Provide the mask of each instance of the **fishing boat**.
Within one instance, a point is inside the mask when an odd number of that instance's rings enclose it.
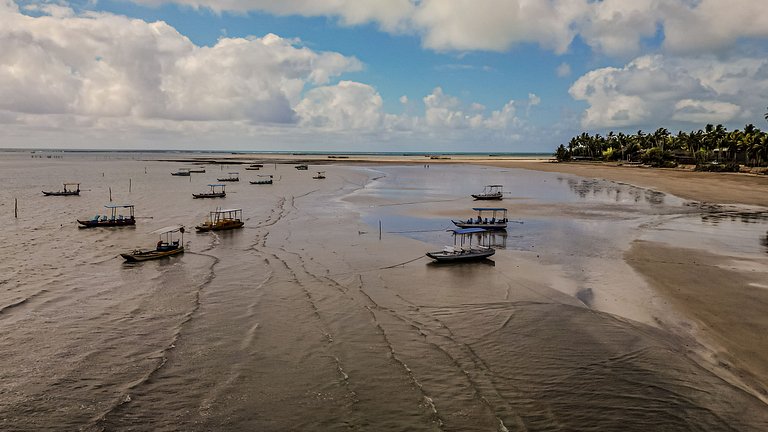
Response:
[[[154,234],[160,234],[160,239],[156,245],[155,249],[139,249],[129,252],[119,254],[128,262],[138,262],[167,257],[183,253],[184,252],[183,237],[185,230],[184,226],[178,225],[163,228],[153,231]],[[180,232],[180,239],[174,239],[174,233]]]
[[[136,222],[134,214],[134,205],[127,205],[109,204],[104,206],[107,210],[107,215],[96,215],[92,218],[87,220],[76,220],[80,224],[80,228],[107,227],[130,226],[135,225]],[[129,215],[124,215],[120,213],[120,209],[127,209]]]
[[[211,188],[210,192],[205,192],[201,193],[193,194],[193,198],[222,198],[226,196],[225,187],[227,186],[223,184],[211,184],[207,185]]]
[[[217,178],[218,181],[225,182],[239,182],[239,173],[235,172],[230,172],[229,174],[228,172],[228,177],[221,178]]]
[[[456,262],[482,260],[495,254],[495,249],[487,245],[482,245],[484,235],[487,231],[481,228],[464,228],[453,230],[454,242],[454,246],[446,246],[440,251],[426,253],[427,256],[439,262]],[[474,234],[481,234],[477,245],[472,246],[472,238]]]
[[[63,183],[63,190],[59,191],[41,191],[46,196],[79,196],[80,192],[80,183]]]
[[[188,170],[190,171],[188,172],[193,173],[204,173],[206,172],[205,168],[193,168]]]
[[[477,212],[477,218],[470,217],[467,221],[459,220],[451,220],[458,228],[482,228],[488,230],[503,230],[507,228],[508,221],[506,208],[473,208],[473,210]]]
[[[488,185],[484,187],[482,192],[478,194],[473,194],[471,195],[474,199],[479,200],[499,200],[503,199],[503,185]]]
[[[190,169],[186,168],[181,168],[176,171],[177,172],[172,172],[171,175],[174,176],[190,176]]]
[[[313,179],[324,179],[326,178],[325,173],[325,171],[318,171],[316,176],[313,176]]]
[[[302,164],[295,166],[295,169],[300,170],[308,170],[308,165]]]
[[[263,164],[252,164],[245,168],[247,170],[258,170],[263,167]]]
[[[254,181],[250,181],[250,184],[261,185],[273,184],[273,176],[271,175],[259,175],[257,180]]]
[[[216,231],[240,228],[244,225],[242,218],[242,209],[218,209],[211,212],[205,222],[195,227],[198,232]]]

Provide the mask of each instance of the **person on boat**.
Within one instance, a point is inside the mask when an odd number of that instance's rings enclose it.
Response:
[[[160,240],[157,242],[156,249],[158,250],[162,250],[163,246],[163,242],[164,241]]]

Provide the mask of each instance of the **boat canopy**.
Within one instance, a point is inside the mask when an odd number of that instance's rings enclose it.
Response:
[[[113,209],[122,208],[132,208],[136,206],[132,205],[126,205],[112,204],[108,204],[103,207]]]
[[[488,185],[485,187],[492,188],[500,188],[504,186],[502,185]]]
[[[152,231],[153,234],[162,234],[166,233],[180,231],[183,227],[184,229],[183,225],[173,225],[165,227]]]
[[[227,185],[223,184],[208,184],[209,187],[224,187]]]
[[[236,172],[230,172],[228,174],[233,175],[237,175],[240,173]]]
[[[462,229],[454,229],[453,232],[458,235],[469,234],[485,232],[488,230],[481,228],[464,228]]]
[[[507,211],[507,208],[472,208],[472,210],[480,212],[481,211]]]
[[[211,212],[214,213],[225,213],[238,212],[243,210],[241,209],[220,209],[222,210],[218,210]]]

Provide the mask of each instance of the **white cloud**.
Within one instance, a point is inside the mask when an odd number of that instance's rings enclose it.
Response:
[[[405,95],[401,95],[399,99],[399,102],[404,105],[408,104],[409,100],[407,96]]]
[[[563,62],[558,66],[556,70],[557,76],[562,78],[570,76],[572,72],[570,64]]]
[[[295,107],[300,119],[300,124],[304,126],[334,130],[362,129],[373,130],[380,128],[383,116],[381,96],[370,85],[348,81],[342,81],[334,86],[317,87],[307,92],[306,97]]]
[[[318,52],[294,45],[292,41],[271,34],[260,38],[222,38],[213,47],[199,47],[164,22],[149,22],[103,13],[93,13],[77,16],[60,8],[40,8],[54,15],[36,17],[24,16],[6,3],[0,18],[0,94],[0,110],[33,114],[65,114],[100,117],[164,118],[174,120],[227,120],[286,123],[294,120],[293,105],[298,102],[305,85],[326,84],[330,78],[361,67],[359,60],[330,52]]]
[[[750,115],[761,108],[768,93],[768,60],[761,58],[734,58],[722,60],[709,56],[690,58],[677,58],[658,55],[639,57],[621,68],[603,68],[592,71],[579,78],[568,91],[574,99],[586,101],[589,105],[582,120],[582,126],[590,128],[615,127],[650,124],[666,124],[671,120],[698,123],[702,121],[724,123],[734,121],[750,121]]]

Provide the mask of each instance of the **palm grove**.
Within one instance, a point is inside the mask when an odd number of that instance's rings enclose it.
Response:
[[[698,170],[739,171],[739,165],[756,166],[765,166],[768,162],[768,134],[749,123],[741,130],[728,131],[724,126],[708,124],[704,129],[688,133],[680,131],[676,136],[663,127],[651,133],[640,131],[634,134],[615,133],[611,131],[604,137],[599,134],[592,135],[584,133],[572,138],[566,146],[561,144],[557,149],[555,155],[559,161],[575,160],[573,159],[640,162],[657,167],[673,167],[680,163],[695,163]],[[768,122],[768,112],[764,116]]]

